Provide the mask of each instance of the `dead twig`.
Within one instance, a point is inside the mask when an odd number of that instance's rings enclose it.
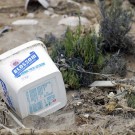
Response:
[[[75,71],[79,72],[84,73],[95,75],[101,76],[105,78],[110,78],[108,77],[115,75],[113,74],[104,74],[92,72],[85,71],[83,68],[83,70],[79,70],[74,68],[71,68],[69,65],[63,64],[54,63],[58,66],[61,66],[72,70]]]

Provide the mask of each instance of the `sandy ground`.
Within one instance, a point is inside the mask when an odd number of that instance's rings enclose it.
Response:
[[[57,26],[58,20],[62,17],[52,18],[51,18],[47,16],[43,13],[44,11],[43,9],[40,13],[35,13],[35,17],[32,19],[36,19],[40,22],[36,25],[32,26],[14,26],[13,27],[12,22],[19,19],[25,19],[27,14],[25,10],[24,9],[24,0],[14,0],[8,1],[10,0],[6,0],[4,1],[0,1],[0,28],[1,30],[4,26],[8,26],[7,25],[12,27],[12,30],[8,32],[3,34],[3,37],[0,38],[0,47],[2,50],[2,52],[4,52],[29,41],[36,39],[36,37],[41,36],[39,37],[44,37],[45,34],[51,32],[58,37],[62,34],[64,33],[66,27],[58,25]],[[16,17],[10,17],[13,13]],[[16,7],[15,9],[14,6]],[[15,3],[15,5],[13,4]]]

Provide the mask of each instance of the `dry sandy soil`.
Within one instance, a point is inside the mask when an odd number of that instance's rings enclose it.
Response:
[[[64,26],[59,26],[57,25],[59,18],[59,17],[52,19],[51,19],[43,13],[44,11],[43,9],[41,12],[35,13],[35,17],[33,17],[39,21],[39,23],[35,26],[11,26],[12,22],[16,20],[21,19],[27,18],[26,16],[27,14],[25,10],[24,9],[25,1],[23,0],[3,0],[5,1],[0,1],[0,28],[2,28],[7,25],[12,27],[12,30],[4,34],[3,37],[0,38],[0,47],[2,50],[2,52],[4,52],[17,46],[27,42],[35,39],[39,36],[44,37],[45,33],[49,33],[51,32],[57,36],[59,36],[64,32],[65,28]],[[13,13],[14,16],[15,14],[15,17],[11,17]]]

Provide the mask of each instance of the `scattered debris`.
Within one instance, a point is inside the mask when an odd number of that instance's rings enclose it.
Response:
[[[116,101],[110,101],[105,107],[107,111],[111,112],[115,110],[114,109],[117,107],[118,103],[117,105]]]
[[[1,37],[3,33],[7,32],[12,29],[10,26],[5,26],[4,28],[0,30],[0,35]]]
[[[23,20],[18,20],[13,22],[12,25],[34,25],[38,24],[38,20],[32,19],[21,19]]]
[[[94,87],[113,87],[117,84],[113,81],[96,81],[94,82],[89,86]]]
[[[102,134],[108,135],[113,134],[113,135],[134,134],[135,132],[134,128],[135,124],[134,120],[135,118],[135,80],[129,79],[125,79],[113,78],[108,74],[114,74],[122,76],[122,77],[126,75],[126,62],[125,58],[117,53],[112,56],[113,54],[107,55],[107,59],[105,65],[102,72],[100,73],[87,72],[88,70],[85,71],[81,68],[77,66],[73,68],[68,64],[71,62],[76,62],[76,57],[74,60],[71,56],[71,61],[69,58],[69,63],[67,62],[67,58],[64,57],[63,52],[59,52],[60,58],[58,63],[62,70],[64,70],[68,68],[78,72],[78,74],[82,72],[88,75],[82,79],[82,82],[87,82],[83,80],[93,75],[98,75],[96,80],[101,80],[100,76],[106,76],[107,80],[104,84],[102,81],[94,86],[89,86],[92,88],[86,88],[76,89],[76,92],[71,90],[68,84],[64,85],[68,88],[67,93],[68,97],[69,97],[67,106],[56,113],[44,118],[38,118],[34,116],[25,119],[22,124],[14,115],[10,114],[4,115],[3,110],[5,106],[0,106],[0,134],[6,135],[7,134],[16,134],[20,135],[25,134],[27,135],[32,134],[57,134],[61,135],[78,134],[89,134],[93,135]],[[15,11],[21,9],[17,8],[5,8],[1,10],[1,13],[8,13],[7,17],[11,20],[20,19],[19,17],[23,14],[23,18],[24,17],[31,19],[35,18],[35,16],[41,20],[42,19],[43,26],[39,27],[42,30],[48,26],[48,24],[51,24],[51,28],[46,29],[47,32],[52,32],[53,26],[49,20],[54,20],[53,23],[57,24],[54,19],[58,20],[63,14],[63,19],[70,18],[69,16],[77,16],[79,12],[80,15],[88,19],[91,29],[95,28],[95,33],[98,34],[100,27],[99,25],[98,10],[93,4],[93,0],[73,0],[75,1],[67,0],[43,0],[47,3],[46,7],[39,4],[43,1],[37,0],[27,0],[27,9],[30,4],[33,10],[37,7],[32,6],[31,3],[32,1],[37,3],[43,8],[42,12],[49,16],[45,26],[44,20],[45,14],[38,16],[39,9],[34,13],[30,12],[29,14],[25,13],[19,13]],[[44,42],[50,51],[52,51],[50,46],[55,44],[57,39],[51,34],[39,39],[41,39]],[[78,18],[75,25],[74,19],[70,21],[72,23],[64,21],[68,24],[59,24],[61,25],[74,26],[78,25]],[[27,36],[18,35],[22,39],[15,37],[21,43],[23,39],[30,40],[25,37]],[[7,31],[3,29],[6,23],[0,24],[1,32],[3,33]],[[132,75],[135,73],[133,70],[135,66],[130,66],[133,67],[129,69]],[[10,31],[7,35],[17,35],[14,31],[13,30],[13,34]],[[3,43],[3,38],[9,39],[11,38],[6,36],[1,37]],[[19,27],[15,30],[24,30],[23,27]],[[5,42],[5,46],[10,49],[7,43]],[[2,48],[2,52],[6,50],[3,46]],[[95,2],[99,4],[99,0],[95,0]],[[130,65],[134,63],[131,59]],[[28,37],[32,38],[30,33]],[[75,3],[77,2],[81,2],[81,4]],[[89,2],[86,7],[86,2]],[[22,5],[21,11],[24,7]],[[83,34],[87,32],[84,30]],[[130,8],[125,4],[128,9]],[[5,21],[10,22],[4,19],[2,19]],[[46,11],[44,13],[44,7]],[[62,28],[64,26],[58,26]],[[27,127],[29,128],[25,128],[24,125]],[[39,31],[37,31],[39,35]],[[73,81],[71,78],[71,82]],[[81,63],[81,61],[78,62]]]

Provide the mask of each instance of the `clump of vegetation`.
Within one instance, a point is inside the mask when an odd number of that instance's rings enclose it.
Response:
[[[104,63],[105,66],[103,67],[102,72],[104,74],[113,74],[118,75],[122,77],[124,77],[126,74],[127,69],[126,65],[126,61],[125,60],[122,56],[123,55],[118,54],[120,53],[116,53],[110,56],[108,56],[108,59],[107,57]]]
[[[89,74],[85,73],[85,71],[90,72],[99,71],[99,70],[102,66],[103,62],[103,58],[102,53],[100,50],[101,37],[98,37],[95,33],[91,31],[87,34],[86,35],[81,33],[81,26],[78,26],[78,27],[74,33],[69,27],[67,30],[65,34],[65,37],[58,42],[57,43],[57,44],[53,46],[52,57],[52,58],[54,61],[59,67],[63,75],[64,80],[66,84],[67,84],[72,88],[78,88],[81,86],[88,86],[91,82],[93,80],[93,76]]]
[[[100,28],[100,33],[103,39],[104,44],[103,47],[104,50],[107,51],[115,52],[119,50],[124,51],[131,53],[133,49],[133,43],[132,39],[128,34],[131,28],[131,24],[133,15],[131,11],[129,10],[124,10],[122,7],[122,1],[120,0],[112,0],[112,4],[110,7],[106,7],[105,5],[105,1],[101,2],[101,6],[100,8],[102,20],[100,24],[101,30]]]
[[[131,107],[135,109],[135,92],[131,92],[131,93],[126,94],[127,99],[127,103],[129,107]]]
[[[128,34],[131,28],[132,16],[133,16],[130,10],[124,10],[122,7],[122,1],[120,0],[113,0],[111,6],[107,8],[106,9],[105,2],[103,1],[101,2],[101,6],[100,11],[101,9],[102,20],[100,24],[100,31],[98,37],[92,30],[85,34],[82,34],[81,30],[81,26],[80,24],[74,33],[69,27],[67,30],[64,37],[59,41],[56,42],[56,45],[53,46],[52,54],[52,58],[54,61],[59,67],[63,75],[64,80],[66,84],[67,84],[72,88],[78,88],[81,86],[87,86],[93,81],[94,77],[94,76],[85,72],[85,71],[90,72],[99,72],[111,74],[117,74],[121,76],[125,76],[126,74],[126,65],[125,60],[118,54],[117,56],[116,52],[126,52],[133,53],[134,49],[133,48],[133,43],[132,39]],[[106,60],[106,64],[105,62],[104,64],[105,58],[103,60],[103,52],[111,52],[110,57],[110,58]],[[105,53],[104,57],[107,57]]]

